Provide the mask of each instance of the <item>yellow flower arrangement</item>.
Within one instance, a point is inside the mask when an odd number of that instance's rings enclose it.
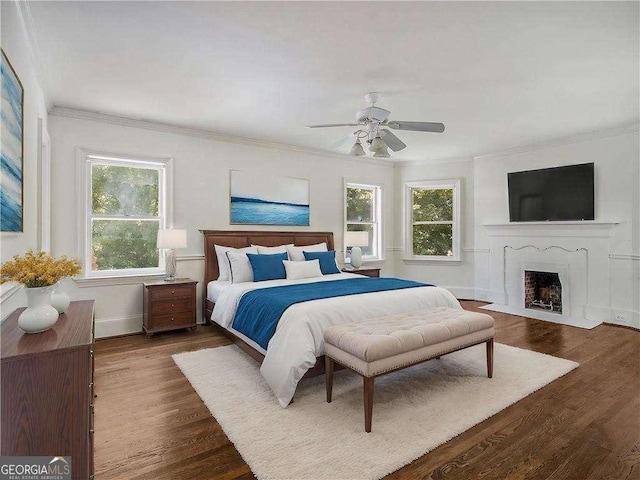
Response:
[[[23,284],[28,288],[44,287],[52,285],[59,281],[61,278],[73,276],[81,273],[81,265],[77,259],[69,259],[64,255],[57,259],[42,251],[36,254],[30,250],[23,256],[14,256],[14,258],[4,263],[0,268],[0,283],[12,281],[18,282]]]

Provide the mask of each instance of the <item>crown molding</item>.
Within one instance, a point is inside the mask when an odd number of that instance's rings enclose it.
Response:
[[[395,168],[399,168],[415,166],[432,165],[436,165],[458,163],[471,163],[475,160],[473,156],[468,156],[466,157],[442,157],[429,160],[403,161],[397,161],[393,164]]]
[[[316,149],[273,142],[245,137],[223,134],[211,131],[163,123],[89,111],[65,107],[55,106],[49,110],[49,115],[53,116],[76,119],[149,130],[165,133],[209,139],[216,141],[270,149],[283,150],[320,156],[360,163],[380,165],[393,168],[394,162],[365,157],[358,157]]]
[[[457,157],[442,157],[428,160],[404,161],[397,159],[381,160],[368,157],[356,157],[345,154],[245,137],[223,134],[212,131],[193,128],[90,111],[58,106],[53,106],[49,111],[49,115],[143,129],[185,136],[189,136],[208,139],[216,141],[270,149],[283,150],[345,160],[351,162],[378,165],[393,168],[401,168],[415,166],[473,162],[567,145],[596,139],[616,136],[640,131],[640,124],[634,123],[610,129],[589,132],[511,148],[492,153],[475,156]]]
[[[27,40],[27,46],[39,85],[43,95],[47,110],[50,110],[53,106],[48,95],[48,86],[40,58],[39,50],[35,30],[33,19],[30,9],[29,3],[25,1],[14,0],[18,14],[19,19],[24,33]]]
[[[601,138],[607,138],[636,132],[640,131],[640,124],[633,123],[609,129],[593,131],[583,133],[520,146],[513,147],[491,153],[474,156],[460,157],[442,157],[438,158],[413,161],[403,161],[399,160],[394,162],[393,166],[400,169],[406,167],[428,165],[434,165],[473,162],[524,153],[588,141]]]
[[[510,148],[492,153],[479,155],[473,157],[474,161],[479,161],[518,154],[527,153],[535,151],[589,141],[592,140],[617,136],[636,132],[640,131],[640,123],[633,123],[613,128],[593,131],[549,140]]]

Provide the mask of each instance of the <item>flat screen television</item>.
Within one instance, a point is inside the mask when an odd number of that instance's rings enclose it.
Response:
[[[534,170],[508,173],[509,213],[511,222],[553,221],[594,220],[595,207],[594,196],[594,163],[582,164]]]

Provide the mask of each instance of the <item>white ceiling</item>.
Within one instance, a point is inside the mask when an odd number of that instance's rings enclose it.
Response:
[[[306,124],[353,122],[356,110],[365,107],[364,92],[379,91],[384,94],[379,106],[390,109],[395,120],[444,122],[445,134],[395,132],[409,147],[393,156],[392,160],[419,160],[477,155],[551,139],[639,122],[639,2],[591,2],[326,2],[29,2],[37,44],[51,104],[324,150],[350,131],[349,127],[319,130],[304,129]]]

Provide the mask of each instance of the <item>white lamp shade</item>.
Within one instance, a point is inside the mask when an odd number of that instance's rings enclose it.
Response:
[[[384,146],[379,149],[375,150],[374,154],[372,156],[376,158],[388,158],[391,156],[390,155],[386,147],[387,146]]]
[[[379,135],[375,137],[371,143],[370,147],[370,151],[375,152],[383,149],[386,148],[386,145],[380,137]]]
[[[157,240],[157,248],[162,249],[170,249],[187,248],[187,234],[186,230],[182,229],[166,229],[158,231]]]
[[[345,247],[360,247],[369,246],[369,232],[363,231],[349,231],[345,233]]]
[[[350,151],[350,155],[353,156],[363,156],[366,154],[359,140],[356,140]]]

